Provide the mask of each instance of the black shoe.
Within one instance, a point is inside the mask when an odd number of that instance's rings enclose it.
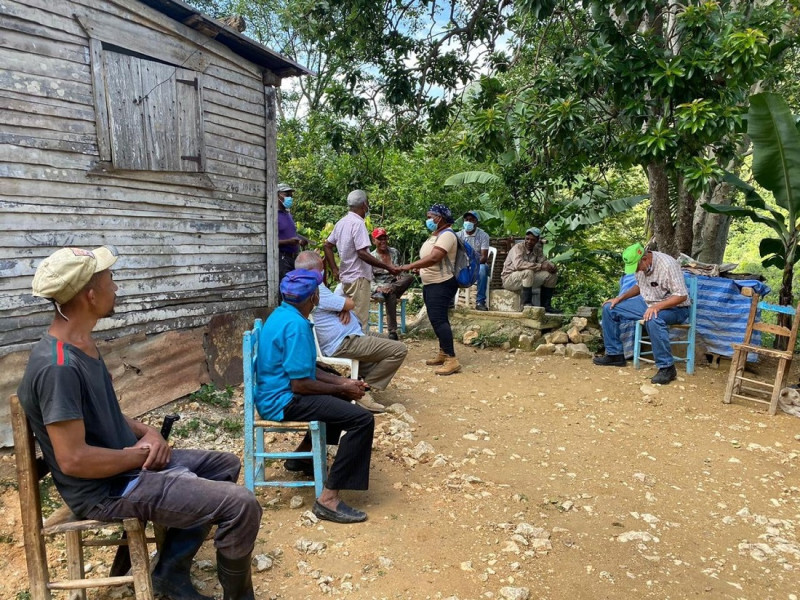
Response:
[[[486,304],[476,304],[476,310],[479,311],[488,311],[488,306],[487,308]]]
[[[388,337],[388,339],[396,341],[399,341],[399,338],[397,333],[395,332],[389,332]]]
[[[548,314],[563,314],[563,310],[557,309],[551,306],[545,306],[545,313]]]
[[[601,366],[618,366],[622,367],[626,366],[626,361],[624,355],[620,354],[618,355],[608,355],[598,356],[593,358],[593,364]]]
[[[542,305],[545,309],[545,313],[554,314],[562,314],[562,311],[557,309],[552,306],[552,300],[554,293],[554,288],[547,288],[543,287],[541,290],[541,295]]]
[[[310,459],[286,459],[283,466],[288,470],[294,472],[302,472],[306,475],[313,476],[314,472],[313,461]]]
[[[651,384],[658,384],[665,385],[669,383],[677,378],[677,372],[675,367],[676,366],[672,365],[668,367],[660,368],[656,374],[651,380]]]
[[[532,301],[533,287],[523,287],[521,291],[521,304],[522,308],[533,305]]]
[[[320,502],[316,501],[313,507],[312,511],[314,515],[321,519],[328,520],[334,522],[347,524],[351,523],[364,522],[367,518],[367,514],[364,512],[349,506],[340,500],[335,511],[324,506]]]

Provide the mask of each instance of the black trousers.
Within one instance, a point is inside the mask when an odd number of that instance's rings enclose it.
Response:
[[[368,490],[371,452],[374,430],[374,417],[369,411],[340,398],[328,395],[301,395],[297,394],[284,409],[284,421],[305,421],[318,420],[326,423],[327,444],[340,446],[329,472],[326,487],[332,490]]]
[[[458,287],[455,277],[444,282],[433,284],[423,284],[423,298],[431,325],[439,341],[440,349],[449,356],[455,357],[452,331],[448,315],[448,307],[453,300]]]
[[[285,275],[290,271],[294,270],[294,262],[297,254],[293,253],[289,253],[279,252],[279,280],[282,280]]]

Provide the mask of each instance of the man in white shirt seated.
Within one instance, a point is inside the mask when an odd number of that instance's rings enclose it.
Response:
[[[326,356],[341,358],[356,359],[360,361],[360,372],[371,391],[355,402],[370,411],[378,413],[383,412],[385,406],[374,399],[386,388],[406,357],[407,349],[403,342],[363,334],[361,324],[353,311],[354,303],[351,298],[334,294],[323,283],[319,285],[320,297],[319,305],[313,312],[314,326],[322,353]],[[300,252],[295,262],[295,268],[323,272],[323,262],[319,255],[312,251]]]

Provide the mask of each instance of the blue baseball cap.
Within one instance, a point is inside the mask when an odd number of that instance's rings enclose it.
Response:
[[[468,216],[472,216],[476,221],[480,221],[480,219],[476,211],[469,211],[465,212],[462,218],[466,218]]]
[[[541,232],[540,228],[534,227],[530,227],[532,228],[527,229],[526,234],[531,234],[537,238],[541,237]]]
[[[296,269],[286,274],[280,283],[280,291],[285,301],[296,304],[302,302],[311,297],[322,281],[322,273],[315,271],[303,269]]]

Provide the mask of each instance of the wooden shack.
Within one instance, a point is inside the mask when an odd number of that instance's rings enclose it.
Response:
[[[124,410],[134,416],[200,388],[202,382],[237,383],[241,381],[241,332],[277,300],[276,90],[283,78],[308,74],[306,69],[178,0],[5,0],[0,8],[0,281],[0,446],[11,444],[6,397],[17,388],[29,350],[51,321],[53,306],[30,295],[31,278],[39,262],[58,247],[115,245],[121,256],[113,271],[120,288],[116,314],[100,322],[97,331]]]

